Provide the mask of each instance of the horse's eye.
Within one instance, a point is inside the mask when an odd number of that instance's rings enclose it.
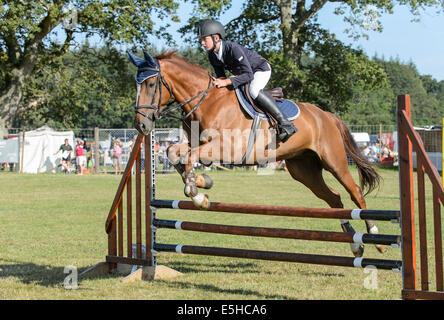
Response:
[[[155,84],[153,83],[149,83],[148,85],[150,88],[154,87]]]

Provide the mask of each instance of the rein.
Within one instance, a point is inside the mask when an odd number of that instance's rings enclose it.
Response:
[[[150,105],[138,105],[142,83],[137,83],[137,95],[135,107],[135,112],[151,120],[159,119],[163,116],[177,119],[183,121],[186,119],[201,105],[209,91],[213,88],[211,74],[209,74],[209,81],[207,89],[185,101],[172,106],[177,101],[171,98],[175,97],[174,96],[171,88],[168,83],[162,75],[160,68],[160,64],[158,64],[158,68],[139,68],[137,72],[148,71],[155,71],[157,75],[157,78],[155,86],[155,91]],[[174,111],[181,108],[185,105],[201,96],[201,98],[197,104],[186,114],[181,117],[177,117],[172,114]],[[161,103],[162,93],[162,84],[168,89],[170,96],[168,102],[163,109],[161,109],[162,105]],[[150,109],[155,110],[154,119],[150,119],[148,115],[139,109]],[[158,101],[157,106],[154,104],[156,95],[159,90],[159,97]],[[184,110],[182,113],[185,114]],[[146,81],[147,79],[143,80]]]

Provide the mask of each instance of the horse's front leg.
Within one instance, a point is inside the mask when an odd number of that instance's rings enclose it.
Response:
[[[198,161],[198,154],[192,157],[191,148],[185,143],[181,144],[171,145],[168,149],[168,158],[173,164],[176,170],[180,175],[185,185],[184,192],[187,197],[191,197],[195,203],[197,203],[199,207],[206,206],[208,201],[204,199],[208,199],[208,196],[199,193],[197,188],[201,188],[210,189],[213,185],[212,179],[206,174],[195,174],[193,164]]]
[[[182,174],[185,184],[184,193],[186,196],[191,198],[193,202],[196,207],[204,209],[208,209],[210,205],[210,202],[207,194],[199,193],[198,188],[200,186],[206,186],[205,178],[196,174],[194,168],[195,163],[199,162],[199,156],[201,147],[196,147],[198,148],[191,149],[187,156],[187,160],[184,167],[185,167],[184,173]],[[211,178],[210,180],[211,182],[210,187],[213,185]]]

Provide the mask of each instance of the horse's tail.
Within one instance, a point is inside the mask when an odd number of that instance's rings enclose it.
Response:
[[[352,136],[348,128],[343,121],[336,117],[335,117],[343,140],[346,152],[356,165],[358,169],[360,185],[362,192],[367,188],[367,190],[364,195],[368,194],[378,187],[379,187],[381,177],[375,170],[372,166],[371,162],[362,154],[360,150]]]

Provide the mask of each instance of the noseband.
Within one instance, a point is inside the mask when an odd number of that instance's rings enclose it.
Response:
[[[155,87],[155,91],[150,105],[138,105],[140,96],[141,88],[142,83],[148,79],[146,79],[141,83],[136,81],[137,87],[137,95],[135,107],[135,112],[143,116],[144,117],[149,119],[148,115],[139,109],[151,109],[156,111],[154,116],[157,120],[160,114],[161,101],[162,95],[162,83],[167,88],[170,94],[169,100],[171,100],[172,95],[173,97],[172,91],[169,85],[161,74],[160,71],[160,63],[158,68],[138,68],[138,72],[148,71],[152,71],[156,72],[157,76]],[[156,95],[159,90],[159,98],[157,106],[154,104]]]
[[[160,65],[157,61],[158,68],[139,68],[137,72],[150,71],[157,72],[153,75],[157,78],[155,85],[155,91],[150,105],[138,105],[139,101],[142,83],[149,78],[140,83],[136,81],[137,87],[137,96],[135,106],[135,112],[150,120],[154,121],[162,116],[167,116],[178,119],[182,121],[188,118],[201,104],[209,91],[213,88],[211,74],[209,74],[209,81],[208,88],[197,95],[181,103],[172,106],[177,100],[172,99],[174,96],[171,88],[161,73]],[[199,97],[201,97],[200,101],[186,114],[183,113],[182,117],[177,117],[172,114],[173,112]],[[162,104],[161,102],[162,98],[162,84],[168,89],[170,95],[169,97],[169,101],[162,110]],[[144,113],[139,109],[148,109],[155,110],[154,115],[154,119],[151,119],[148,114]],[[157,105],[154,104],[157,92],[159,92],[159,97]]]

